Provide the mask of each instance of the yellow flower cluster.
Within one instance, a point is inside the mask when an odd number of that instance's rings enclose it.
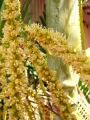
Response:
[[[22,24],[20,20],[19,4],[20,4],[18,0],[5,0],[6,8],[6,9],[3,13],[2,18],[6,21],[3,30],[3,36],[0,47],[0,85],[1,83],[0,88],[1,92],[0,93],[0,100],[3,100],[3,118],[4,120],[7,116],[8,114],[8,119],[11,120],[18,120],[18,118],[25,119],[29,120],[30,116],[28,112],[30,108],[27,101],[27,86],[28,80],[26,75],[25,74],[25,68],[24,64],[25,60],[25,57],[21,57],[23,56],[23,51],[22,44],[24,44],[24,40],[23,38],[18,36],[20,31],[21,31],[21,24]]]
[[[42,28],[42,27],[36,24],[32,24],[31,26],[25,26],[25,30],[29,33],[29,37],[31,37],[35,39],[47,52],[52,54],[52,56],[54,55],[59,57],[63,60],[65,64],[70,65],[73,67],[74,71],[76,71],[76,73],[80,74],[80,77],[82,81],[89,85],[90,85],[90,64],[89,57],[86,56],[85,51],[77,50],[74,49],[74,47],[68,44],[68,39],[67,41],[65,37],[63,37],[63,35],[61,33],[57,32],[55,32],[51,29]]]
[[[20,9],[19,4],[20,6],[19,0],[4,0],[4,1],[6,5],[6,10],[4,10],[2,17],[2,19],[7,20],[12,20],[18,18],[16,17],[20,17]]]
[[[3,117],[8,114],[8,116],[9,120],[18,120],[18,118],[22,119],[23,120],[27,120],[34,119],[32,114],[32,111],[30,107],[30,103],[28,102],[27,97],[31,96],[31,92],[29,92],[30,89],[28,85],[28,79],[25,73],[25,68],[24,64],[26,60],[26,59],[31,62],[34,66],[38,76],[39,80],[46,82],[47,86],[47,88],[51,94],[53,99],[52,100],[60,110],[60,117],[64,120],[75,120],[74,116],[72,115],[72,111],[73,112],[71,108],[72,104],[70,103],[66,93],[63,90],[61,82],[56,78],[56,76],[55,72],[49,69],[45,62],[44,56],[38,49],[36,45],[31,39],[33,39],[37,41],[48,53],[51,53],[61,58],[66,64],[71,65],[75,71],[81,75],[81,79],[85,82],[89,84],[90,74],[90,63],[87,61],[88,59],[83,51],[82,52],[78,51],[76,52],[73,47],[73,46],[68,45],[68,42],[65,37],[61,34],[57,32],[55,32],[51,29],[46,30],[48,29],[43,28],[39,25],[33,24],[30,26],[24,24],[21,20],[20,10],[19,5],[19,0],[4,0],[4,1],[6,5],[6,10],[3,12],[2,19],[6,20],[5,25],[3,29],[3,33],[4,35],[1,42],[0,49],[0,84],[1,84],[0,88],[1,90],[0,95],[0,99],[3,100],[4,106],[4,113]],[[39,94],[36,94],[33,96],[38,105],[43,115],[43,119],[45,120],[49,120],[49,115],[46,115],[48,111],[48,110],[44,105],[43,101],[42,100],[38,95]],[[24,39],[22,34],[23,34],[27,35]],[[34,94],[33,91],[32,89],[32,93]]]
[[[72,112],[71,105],[69,102],[69,100],[66,93],[63,91],[61,82],[56,78],[56,75],[54,71],[50,70],[48,66],[46,66],[45,61],[42,55],[37,48],[33,42],[32,44],[32,48],[30,44],[29,45],[30,41],[30,37],[31,38],[33,37],[28,35],[33,31],[33,28],[31,32],[29,31],[29,34],[28,32],[26,29],[27,26],[25,26],[25,30],[27,35],[27,44],[26,49],[24,45],[25,51],[27,48],[27,52],[26,53],[28,54],[29,60],[30,61],[32,62],[37,72],[38,76],[39,79],[44,81],[46,82],[48,86],[47,87],[52,95],[54,100],[53,102],[60,108],[60,115],[62,119],[68,118],[67,119],[67,120],[71,120],[75,118],[70,114],[68,114]],[[36,57],[33,58],[33,56],[35,56],[36,54]]]

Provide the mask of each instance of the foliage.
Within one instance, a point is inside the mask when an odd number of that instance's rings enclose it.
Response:
[[[84,84],[80,79],[78,83],[79,88],[83,93],[88,103],[90,104],[90,96],[89,98],[90,92],[88,88],[87,84]]]
[[[86,0],[82,0],[82,3],[88,1]]]
[[[33,15],[34,3],[33,6],[31,8],[29,13],[27,13],[29,6],[32,1],[33,0],[25,0],[21,8],[21,12],[22,18],[26,24],[31,24],[31,20]]]
[[[4,25],[5,21],[3,20],[1,20],[1,14],[3,10],[5,7],[3,0],[1,0],[0,3],[0,38],[3,37],[2,29]]]
[[[46,26],[46,4],[44,4],[44,9],[42,13],[43,14],[39,16],[40,18],[41,24],[44,26]]]

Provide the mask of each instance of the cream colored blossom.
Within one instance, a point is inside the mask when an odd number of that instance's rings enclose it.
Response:
[[[49,51],[53,54],[61,58],[62,58],[62,60],[66,63],[64,64],[71,65],[76,72],[80,74],[82,74],[83,70],[84,72],[84,68],[87,69],[88,69],[88,72],[85,72],[85,76],[86,74],[89,75],[89,71],[89,67],[88,68],[87,66],[88,65],[89,66],[89,64],[88,62],[86,66],[86,64],[85,61],[87,61],[88,58],[86,56],[84,51],[80,51],[79,49],[77,50],[74,49],[74,47],[68,44],[67,39],[64,44],[64,42],[63,42],[65,38],[64,38],[62,34],[55,32],[49,30],[47,33],[47,31],[44,27],[44,30],[42,27],[35,24],[32,24],[30,27],[28,26],[25,27],[25,31],[26,30],[30,37],[34,37],[37,42],[47,51],[47,53],[50,53],[48,52]],[[89,83],[89,81],[83,81],[86,82],[88,85]],[[53,47],[56,46],[58,46],[58,50],[57,47]],[[48,49],[48,51],[47,50]]]
[[[2,67],[0,73],[0,81],[2,90],[0,94],[0,100],[1,98],[4,102],[5,107],[10,107],[12,108],[7,108],[6,113],[8,111],[9,116],[9,120],[17,119],[19,118],[23,120],[30,120],[30,118],[34,118],[32,113],[32,109],[30,107],[30,102],[28,102],[28,96],[32,97],[35,103],[36,101],[38,108],[40,108],[44,120],[48,120],[49,118],[49,112],[44,103],[41,97],[32,89],[29,88],[32,86],[28,86],[28,79],[25,73],[25,68],[24,63],[27,59],[28,60],[33,64],[38,76],[38,79],[47,83],[47,87],[53,99],[52,102],[53,100],[58,108],[59,106],[61,118],[63,119],[73,120],[73,116],[71,114],[73,110],[71,108],[72,104],[70,103],[66,93],[63,91],[62,87],[62,83],[56,78],[56,74],[54,71],[50,70],[45,61],[44,56],[38,49],[37,45],[31,40],[32,38],[40,44],[46,51],[48,53],[50,52],[52,55],[60,57],[67,64],[72,65],[73,69],[80,74],[83,81],[85,80],[86,83],[89,83],[90,79],[89,71],[90,69],[89,64],[88,62],[84,63],[87,59],[83,51],[79,51],[74,49],[73,46],[68,45],[68,43],[65,37],[61,34],[51,29],[42,28],[42,26],[35,24],[30,25],[26,25],[22,23],[20,17],[19,4],[19,0],[5,0],[6,8],[7,9],[3,12],[2,17],[6,21],[3,29],[4,37],[1,42],[2,44],[0,47],[0,66]],[[26,39],[22,37],[24,33],[26,35]],[[7,78],[5,78],[6,75],[11,75]],[[14,117],[14,112],[16,112],[16,117]]]

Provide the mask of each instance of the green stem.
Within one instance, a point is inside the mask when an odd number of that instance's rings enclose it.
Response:
[[[4,37],[3,36],[2,29],[4,27],[5,21],[3,20],[1,20],[1,14],[5,8],[5,4],[3,0],[0,2],[0,38]]]
[[[6,120],[6,116],[7,108],[4,104],[4,106],[3,110],[4,108],[3,113],[3,120]]]
[[[83,19],[82,6],[81,2],[83,1],[79,0],[78,0],[79,12],[79,17],[80,23],[80,27],[81,39],[82,49],[85,50],[85,41],[84,32],[83,23]]]
[[[45,88],[43,83],[42,80],[39,80],[41,88],[44,93],[45,95],[46,93]]]

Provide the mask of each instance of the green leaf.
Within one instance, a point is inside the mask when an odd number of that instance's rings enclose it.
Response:
[[[80,80],[79,79],[78,86],[82,86],[82,81]]]
[[[43,12],[43,16],[45,21],[46,21],[46,14],[44,10]]]
[[[4,9],[5,9],[5,5],[3,1],[4,0],[0,0],[0,38],[4,37],[3,36],[2,29],[4,27],[5,21],[3,20],[1,20],[1,14]]]
[[[79,79],[78,86],[83,93],[88,103],[90,103],[90,99],[89,95],[90,94],[89,90],[87,85],[85,84],[80,80]],[[89,94],[86,94],[88,93],[89,91]]]
[[[45,25],[46,27],[46,23],[42,16],[40,16],[40,19],[44,27]]]
[[[21,9],[22,19],[23,19],[25,23],[30,24],[33,13],[34,5],[32,5],[32,6],[29,13],[27,13],[29,6],[32,1],[33,0],[26,0],[23,5]]]
[[[0,11],[3,3],[3,0],[0,0]]]

